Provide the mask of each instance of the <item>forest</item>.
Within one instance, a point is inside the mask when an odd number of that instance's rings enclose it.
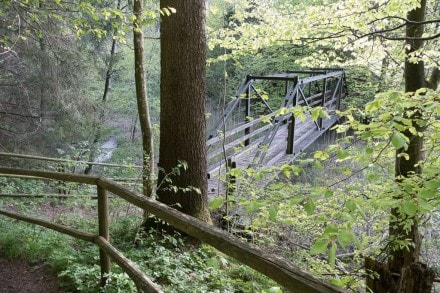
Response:
[[[0,272],[3,259],[47,266],[60,288],[58,292],[409,292],[440,292],[440,0],[83,0],[1,0],[0,5]],[[10,292],[0,277],[0,292]]]

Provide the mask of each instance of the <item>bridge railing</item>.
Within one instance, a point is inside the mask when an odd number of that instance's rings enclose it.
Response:
[[[269,255],[260,249],[204,222],[180,212],[155,200],[145,197],[138,193],[129,190],[110,180],[96,176],[82,175],[54,172],[0,167],[0,177],[4,174],[17,177],[29,176],[36,178],[59,180],[97,186],[98,201],[98,220],[99,228],[97,234],[86,233],[63,225],[56,224],[43,220],[10,212],[5,210],[0,210],[0,214],[20,220],[36,224],[71,236],[86,241],[96,244],[100,249],[101,284],[105,286],[110,268],[110,260],[116,262],[130,277],[135,283],[137,287],[145,292],[162,292],[159,286],[152,281],[119,251],[110,244],[109,235],[108,202],[108,191],[145,211],[153,214],[176,228],[216,248],[227,255],[232,257],[274,280],[287,289],[293,292],[346,292],[341,288],[337,287],[306,272],[292,264],[280,258]]]

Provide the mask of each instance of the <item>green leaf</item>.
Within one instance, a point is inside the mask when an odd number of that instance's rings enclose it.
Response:
[[[316,207],[314,202],[312,198],[308,198],[304,206],[305,210],[309,215],[313,214],[314,210],[315,212]]]
[[[262,202],[257,202],[253,201],[249,203],[246,207],[246,212],[248,213],[252,213],[257,211],[265,204]]]
[[[291,168],[292,172],[296,175],[298,175],[303,171],[303,167],[296,165],[292,165]]]
[[[269,215],[269,219],[274,222],[276,221],[276,217],[277,217],[278,210],[276,206],[272,205],[269,209],[268,211]]]
[[[337,248],[337,244],[334,242],[332,242],[331,246],[328,252],[328,263],[329,263],[331,267],[333,267],[335,266],[336,254]]]
[[[290,199],[290,204],[293,205],[298,204],[304,201],[304,196],[295,196],[297,197],[292,197],[294,198]]]
[[[402,148],[406,150],[408,148],[407,137],[401,133],[399,132],[394,132],[394,133],[391,139],[391,142],[395,149],[400,149]]]
[[[313,255],[324,253],[326,252],[328,245],[329,241],[327,240],[329,239],[319,238],[317,239],[316,239],[314,244],[313,245],[310,250],[310,254]]]
[[[352,243],[353,239],[353,234],[351,230],[341,230],[338,235],[338,241],[343,248],[347,247],[348,246]]]
[[[224,199],[220,197],[215,197],[217,198],[214,198],[211,202],[209,206],[210,209],[216,209],[220,208],[223,204],[224,203]]]
[[[277,191],[283,189],[286,185],[286,184],[282,182],[277,182],[279,183],[276,183],[269,185],[268,189],[272,191]]]
[[[365,110],[367,114],[373,113],[377,111],[380,108],[381,104],[379,100],[374,100],[366,105]]]
[[[327,153],[329,152],[323,151],[316,151],[314,154],[314,158],[316,159],[325,160],[330,158],[329,154]]]
[[[349,158],[350,153],[348,151],[341,149],[337,151],[337,155],[338,159],[342,160],[347,158],[348,156]]]
[[[401,212],[409,216],[410,217],[414,216],[417,212],[418,208],[416,204],[412,201],[403,201],[400,208]]]
[[[219,266],[219,261],[217,257],[213,257],[209,259],[208,258],[207,265],[208,267],[217,269]]]
[[[233,168],[229,171],[230,176],[238,177],[242,177],[243,175],[243,173],[241,169]]]
[[[322,116],[322,109],[320,108],[316,108],[312,111],[311,116],[312,121],[316,121],[318,118]]]
[[[330,224],[326,226],[324,230],[324,234],[332,236],[337,234],[338,232],[338,226],[337,226],[334,224]]]
[[[324,196],[327,198],[332,197],[334,194],[335,193],[331,190],[327,190],[324,192]]]

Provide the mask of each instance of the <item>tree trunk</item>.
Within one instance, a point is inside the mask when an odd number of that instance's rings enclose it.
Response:
[[[161,94],[160,131],[159,183],[158,196],[160,201],[176,208],[190,215],[206,221],[211,221],[207,207],[207,175],[205,121],[205,67],[206,51],[205,28],[205,0],[186,1],[178,0],[160,0],[161,8],[171,7],[176,9],[176,14],[162,17],[161,28]],[[170,176],[170,172],[177,166],[179,161],[185,161],[188,166],[187,170],[182,170],[179,175]],[[193,188],[197,188],[200,192],[196,192]],[[171,179],[171,183],[164,179]]]
[[[431,293],[435,276],[435,271],[427,267],[427,265],[419,262],[414,262],[407,267],[402,270],[402,274],[400,280],[398,292],[403,293]]]
[[[405,92],[414,92],[419,89],[425,87],[425,75],[424,64],[421,59],[416,64],[409,61],[410,54],[422,48],[424,41],[417,39],[423,36],[424,26],[420,24],[414,24],[414,22],[420,22],[424,21],[426,4],[426,0],[421,0],[421,6],[409,12],[407,17],[408,21],[406,28],[406,56],[404,73],[405,79]],[[401,239],[410,239],[414,245],[403,248],[394,247],[390,253],[388,265],[392,273],[401,274],[401,270],[419,259],[420,245],[420,240],[417,220],[415,217],[410,231],[405,231],[402,221],[405,221],[395,208],[391,212],[393,220],[390,223],[390,241]],[[422,170],[418,163],[423,160],[423,137],[412,134],[409,130],[402,133],[409,138],[408,150],[401,149],[397,150],[395,162],[395,174],[398,181],[411,175],[417,174],[421,174]],[[420,126],[413,121],[413,125],[417,131],[421,131]],[[408,154],[410,158],[406,159],[402,156],[398,155],[404,152]],[[411,119],[414,119],[421,114],[417,111]]]
[[[133,25],[133,34],[135,69],[135,75],[136,95],[143,148],[143,169],[142,173],[143,185],[143,191],[144,195],[149,197],[153,195],[154,191],[154,167],[153,144],[153,135],[150,117],[146,86],[146,79],[144,65],[144,52],[143,29],[143,0],[134,0],[133,5],[133,11],[135,18]]]

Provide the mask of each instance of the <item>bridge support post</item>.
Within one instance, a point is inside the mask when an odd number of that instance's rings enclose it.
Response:
[[[295,123],[295,118],[293,113],[289,115],[291,117],[287,120],[289,121],[288,128],[287,143],[286,154],[294,154],[294,143]],[[298,91],[297,89],[296,92],[291,94],[293,95],[291,100],[292,104],[292,107],[295,107],[297,105]],[[298,77],[297,76],[294,85],[297,85],[299,81]],[[287,106],[286,101],[285,104]]]
[[[341,100],[343,92],[344,86],[344,74],[346,73],[343,73],[340,77],[339,87],[338,91],[337,100],[336,109],[339,110],[340,110]]]
[[[245,122],[250,122],[250,120],[249,118],[251,114],[251,110],[250,91],[250,85],[249,85],[246,90],[245,105]],[[251,130],[251,128],[249,127],[245,129],[245,135],[246,135],[250,134]],[[249,138],[244,141],[244,145],[247,146],[250,144],[250,138]]]
[[[98,202],[98,215],[99,235],[108,241],[109,241],[109,228],[108,205],[108,197],[107,190],[100,186],[97,186]],[[104,287],[107,283],[108,279],[108,275],[110,272],[111,264],[109,255],[101,248],[99,252],[100,256],[101,276],[101,287]]]
[[[236,178],[235,176],[228,173],[227,178],[227,183],[226,196],[232,195],[235,191],[236,187]],[[236,168],[236,162],[232,161],[229,157],[227,161],[228,169],[229,171]],[[226,205],[228,208],[228,198],[226,198]]]
[[[323,91],[321,103],[321,107],[325,107],[326,100],[327,84],[327,78],[324,79]],[[321,118],[318,118],[318,126],[321,130],[323,127],[323,118],[319,117]]]
[[[292,113],[290,119],[289,117],[288,131],[287,142],[287,146],[286,153],[289,154],[293,154],[294,152],[294,141],[295,123],[295,118],[293,114]]]

